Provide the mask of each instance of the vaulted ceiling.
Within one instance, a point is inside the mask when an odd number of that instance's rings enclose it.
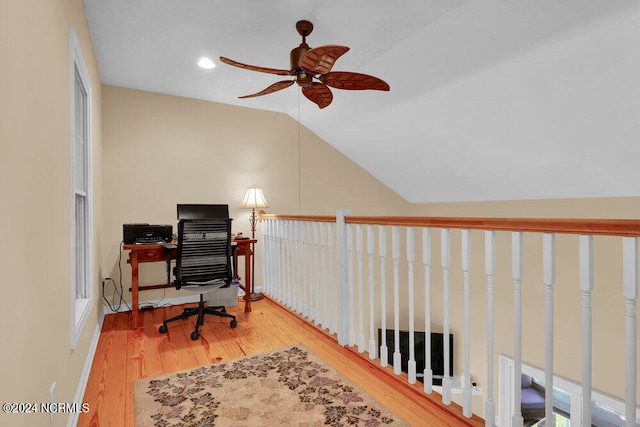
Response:
[[[619,196],[640,196],[640,55],[640,5],[636,1],[582,0],[521,2],[450,0],[258,0],[84,0],[102,82],[106,84],[280,112],[290,115],[410,202],[466,201]],[[391,92],[333,90],[334,103],[322,110],[301,96],[296,86],[262,97],[238,100],[238,96],[257,92],[282,79],[278,76],[244,70],[219,63],[218,56],[271,68],[289,68],[289,51],[301,42],[294,23],[304,18],[316,27],[306,41],[312,47],[335,43],[352,49],[338,60],[333,70],[359,72],[380,77],[390,84]],[[213,70],[204,70],[195,65],[200,56],[209,56],[217,62]]]

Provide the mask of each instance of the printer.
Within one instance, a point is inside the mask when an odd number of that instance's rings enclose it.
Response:
[[[172,241],[172,236],[173,230],[172,225],[166,224],[155,225],[144,223],[133,223],[129,224],[123,224],[123,238],[124,244],[151,244],[155,243],[168,242]]]

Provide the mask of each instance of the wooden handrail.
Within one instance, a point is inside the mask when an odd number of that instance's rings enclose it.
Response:
[[[336,216],[326,215],[289,215],[271,214],[267,214],[263,211],[259,211],[259,218],[262,222],[263,219],[284,220],[308,221],[313,222],[329,222],[336,223]]]
[[[640,237],[640,220],[618,219],[578,219],[556,218],[486,218],[464,217],[392,217],[346,216],[345,223],[380,225],[413,226],[440,228],[470,229],[504,231],[513,231],[547,233],[598,235]]]
[[[640,237],[640,220],[632,219],[579,219],[557,218],[493,218],[471,217],[421,217],[399,216],[345,216],[345,222],[353,224],[403,226],[420,227],[445,228],[528,232],[617,236]],[[287,220],[325,222],[336,222],[336,216],[264,214],[262,211],[259,218],[264,219]]]

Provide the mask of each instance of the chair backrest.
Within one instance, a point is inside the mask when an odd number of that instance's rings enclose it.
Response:
[[[178,221],[184,219],[198,219],[221,218],[225,219],[229,218],[229,209],[227,204],[177,204],[177,217]]]
[[[229,285],[232,279],[231,260],[231,218],[211,218],[209,219],[181,220],[178,225],[178,244],[176,256],[176,289],[186,284],[208,284],[213,281],[217,282],[224,286]]]

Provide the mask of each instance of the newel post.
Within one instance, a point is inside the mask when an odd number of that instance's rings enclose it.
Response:
[[[337,297],[338,303],[338,325],[337,329],[338,343],[343,346],[347,345],[349,322],[349,307],[354,302],[349,300],[350,296],[349,288],[348,265],[347,234],[347,226],[345,221],[345,217],[351,214],[351,210],[344,209],[336,211],[336,237],[337,235],[336,247],[338,271],[338,293]]]

